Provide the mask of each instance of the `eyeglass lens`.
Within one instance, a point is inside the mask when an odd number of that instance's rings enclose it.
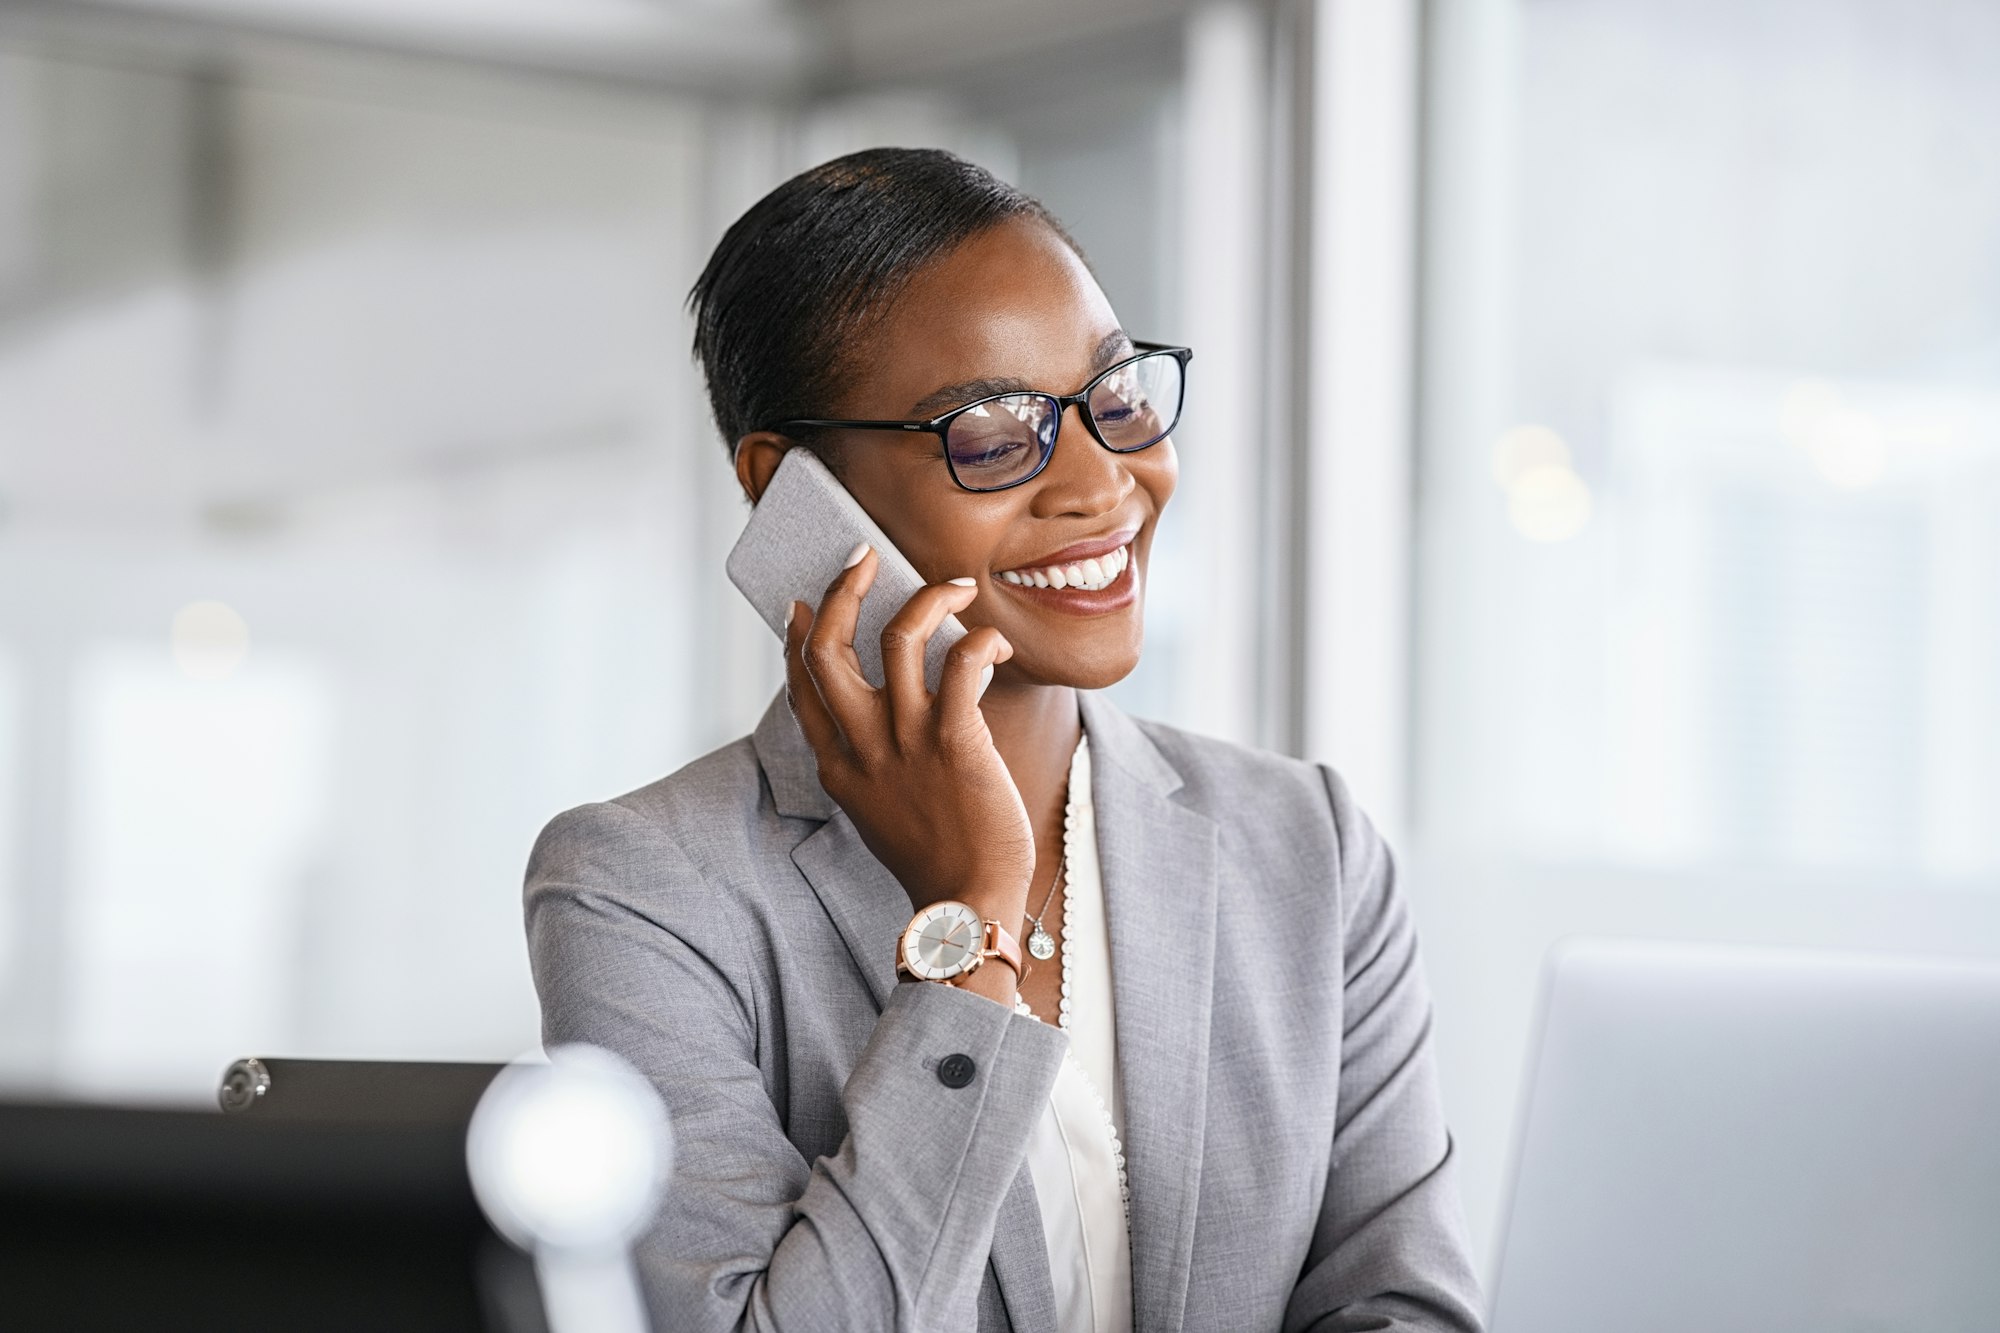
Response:
[[[956,416],[948,429],[946,445],[954,475],[969,490],[992,490],[1014,484],[1037,472],[1053,448],[1059,428],[1060,406],[1054,398],[1036,392],[1002,396],[979,404]],[[1182,399],[1182,366],[1171,354],[1152,354],[1124,365],[1093,387],[1085,404],[1102,442],[1115,451],[1132,452],[1156,443],[1175,427]]]
[[[1126,364],[1094,386],[1087,401],[1090,416],[1106,446],[1124,453],[1144,448],[1158,441],[1174,427],[1181,403],[1183,370],[1179,358],[1160,352]]]
[[[1026,393],[1003,396],[976,405],[956,416],[948,428],[946,446],[952,470],[960,484],[974,490],[996,489],[1016,483],[1037,471],[1052,448],[1057,432],[1059,417],[1057,400],[1042,394]]]

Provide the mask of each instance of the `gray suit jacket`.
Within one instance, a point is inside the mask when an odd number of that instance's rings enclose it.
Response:
[[[661,1330],[1055,1330],[1051,1278],[1025,1151],[1068,1039],[1057,1030],[949,986],[895,982],[893,946],[913,907],[818,784],[813,757],[780,699],[752,735],[630,795],[561,814],[539,838],[526,877],[526,927],[548,1042],[591,1041],[622,1054],[655,1081],[673,1117],[677,1168],[663,1213],[638,1250],[649,1301]],[[1124,1102],[1137,1330],[1477,1330],[1477,1302],[1429,1048],[1430,1009],[1413,932],[1387,850],[1330,770],[1136,721],[1084,694],[1114,973],[1117,1051]],[[938,1065],[953,1053],[971,1057],[971,1082],[948,1087]]]

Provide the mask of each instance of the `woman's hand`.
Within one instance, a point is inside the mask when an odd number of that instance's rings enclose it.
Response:
[[[863,675],[852,644],[860,604],[877,574],[877,557],[871,547],[831,582],[817,615],[805,603],[794,603],[786,634],[787,687],[793,711],[817,758],[820,783],[848,815],[871,852],[893,873],[917,906],[952,897],[1009,926],[1022,915],[1035,858],[1032,828],[1023,802],[977,706],[992,666],[1011,657],[1013,649],[992,626],[973,629],[951,647],[935,696],[925,686],[925,647],[946,616],[965,609],[978,595],[973,579],[929,585],[918,591],[885,626],[881,641],[885,688],[875,690]]]

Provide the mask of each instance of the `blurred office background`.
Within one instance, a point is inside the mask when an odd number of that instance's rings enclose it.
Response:
[[[234,1055],[506,1058],[537,1039],[518,916],[518,881],[533,835],[555,810],[632,788],[749,729],[777,681],[776,647],[721,574],[743,513],[689,356],[683,296],[721,229],[771,184],[832,154],[884,142],[950,146],[1043,196],[1081,238],[1128,329],[1197,347],[1182,484],[1157,560],[1146,665],[1119,691],[1135,711],[1335,763],[1398,841],[1438,1000],[1438,1044],[1476,1242],[1495,1243],[1542,952],[1564,934],[1610,933],[2000,956],[2000,79],[2000,8],[1977,0],[810,0],[0,0],[0,1082],[85,1097],[200,1102]]]

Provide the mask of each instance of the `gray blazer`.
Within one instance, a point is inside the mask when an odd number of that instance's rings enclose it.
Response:
[[[616,1050],[652,1078],[671,1110],[676,1170],[661,1218],[639,1245],[639,1264],[657,1326],[672,1330],[968,1330],[1054,1333],[1048,1254],[1024,1153],[1068,1040],[1061,1032],[950,986],[896,983],[892,951],[912,904],[818,784],[814,758],[780,699],[753,734],[633,794],[559,815],[538,839],[525,881],[528,942],[548,1042],[587,1041]],[[1430,1010],[1413,931],[1387,849],[1330,770],[1132,720],[1103,699],[1084,694],[1114,975],[1127,1168],[1137,1330],[1477,1330],[1477,1302],[1430,1052]],[[948,1055],[971,1057],[971,1081],[940,1077]]]

